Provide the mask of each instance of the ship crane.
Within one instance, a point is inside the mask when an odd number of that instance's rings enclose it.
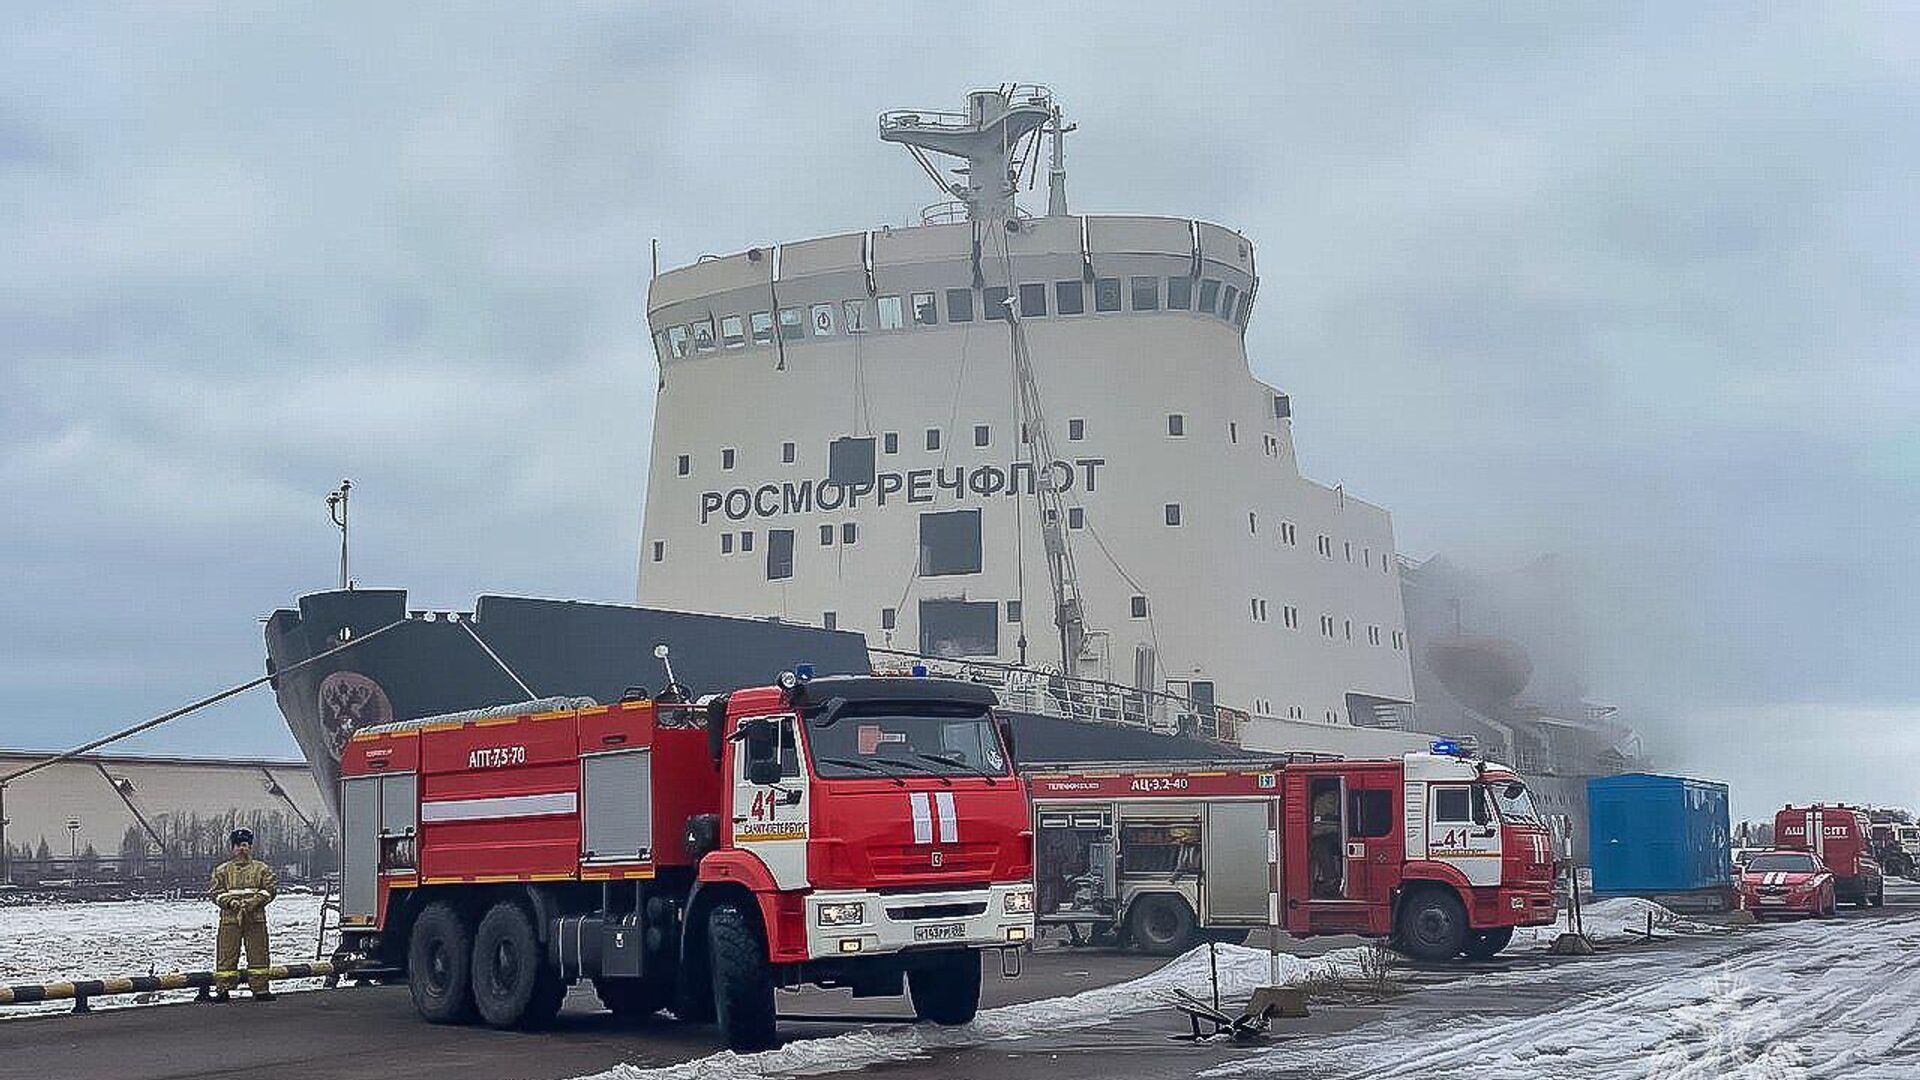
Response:
[[[1040,529],[1054,605],[1054,621],[1059,634],[1063,674],[1077,678],[1087,636],[1082,594],[1067,531],[1066,511],[1051,463],[1056,461],[1032,364],[1026,334],[1014,300],[1009,298],[1006,316],[1009,323],[1023,447],[1033,467],[1034,489],[1040,513]]]

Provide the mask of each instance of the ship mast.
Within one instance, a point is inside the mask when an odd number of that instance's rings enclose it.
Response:
[[[1018,231],[1021,212],[1015,198],[1026,167],[1037,166],[1038,141],[1043,133],[1051,136],[1048,184],[1048,217],[1067,215],[1064,135],[1073,129],[1064,123],[1062,111],[1045,87],[1013,84],[969,93],[966,113],[893,110],[880,115],[880,138],[906,147],[943,193],[956,197],[959,204],[936,204],[923,215],[928,224],[955,221],[959,207],[974,225],[977,275],[981,230],[1002,224],[1008,232]],[[1008,322],[1022,446],[1030,461],[1064,675],[1077,676],[1087,637],[1083,600],[1067,529],[1067,513],[1052,466],[1055,459],[1025,331],[1021,321],[1009,255],[1001,247],[1008,271],[1006,310],[997,314]],[[950,171],[960,179],[945,182],[931,159],[933,153],[963,160]]]
[[[965,113],[918,110],[891,110],[879,116],[880,139],[905,146],[943,194],[956,198],[967,219],[977,222],[1003,221],[1021,215],[1015,197],[1033,143],[1042,129],[1052,130],[1052,158],[1049,179],[1049,216],[1066,214],[1066,201],[1062,138],[1071,128],[1062,125],[1061,112],[1048,89],[1037,86],[1013,84],[969,93]],[[929,156],[938,154],[963,161],[949,170],[957,179],[945,180]],[[949,206],[928,207],[928,221],[950,219]]]

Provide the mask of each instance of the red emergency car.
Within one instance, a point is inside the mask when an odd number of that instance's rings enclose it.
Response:
[[[1790,916],[1825,917],[1833,915],[1837,907],[1835,876],[1817,856],[1802,850],[1773,850],[1755,853],[1741,871],[1737,884],[1741,905],[1759,918]]]
[[[1775,844],[1779,849],[1810,851],[1834,874],[1836,896],[1859,907],[1880,906],[1884,901],[1883,871],[1872,856],[1870,824],[1867,814],[1861,809],[1843,804],[1816,804],[1805,807],[1789,805],[1777,812],[1775,822]]]

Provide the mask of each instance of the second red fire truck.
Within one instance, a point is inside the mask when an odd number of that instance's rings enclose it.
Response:
[[[1035,813],[1039,921],[1091,929],[1159,953],[1179,952],[1204,936],[1275,925],[1295,936],[1348,933],[1385,937],[1410,956],[1427,961],[1489,957],[1507,946],[1516,927],[1552,924],[1556,865],[1551,834],[1519,775],[1499,764],[1468,759],[1450,741],[1439,741],[1434,751],[1385,760],[1271,762],[1228,761],[1185,765],[1037,768],[1027,777]]]
[[[1033,932],[1032,850],[1028,805],[988,690],[938,678],[837,677],[806,681],[804,671],[783,676],[780,685],[741,690],[698,703],[668,698],[526,714],[485,712],[374,727],[354,734],[342,761],[342,952],[407,979],[416,1008],[428,1021],[534,1025],[554,1016],[569,983],[587,979],[613,1012],[639,1018],[665,1007],[686,1020],[716,1021],[734,1049],[758,1049],[774,1042],[776,986],[848,986],[856,997],[909,993],[916,1016],[949,1025],[972,1020],[980,995],[983,953],[998,952],[1010,976]]]

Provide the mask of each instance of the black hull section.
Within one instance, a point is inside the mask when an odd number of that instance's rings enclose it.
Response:
[[[270,671],[279,672],[345,643],[364,642],[273,680],[278,705],[330,804],[337,798],[339,752],[351,730],[373,724],[557,696],[586,696],[601,702],[617,701],[632,686],[658,690],[666,680],[663,666],[652,654],[656,644],[669,644],[676,677],[697,695],[768,682],[797,663],[811,663],[818,675],[866,673],[871,670],[864,635],[761,620],[559,600],[481,596],[471,614],[408,612],[405,590],[344,590],[311,594],[269,617],[265,633]],[[1026,713],[1012,713],[1018,759],[1025,761],[1126,761],[1219,758],[1235,752],[1203,740]]]

